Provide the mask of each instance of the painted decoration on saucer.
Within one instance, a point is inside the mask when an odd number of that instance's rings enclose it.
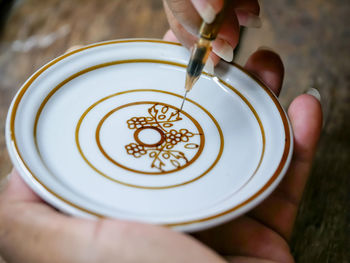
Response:
[[[134,116],[127,120],[125,126],[121,123],[119,127],[124,128],[128,127],[133,134],[134,140],[124,146],[127,153],[133,157],[130,161],[133,164],[133,158],[139,158],[144,162],[149,163],[149,169],[145,171],[132,170],[136,172],[151,174],[163,174],[179,170],[191,164],[202,152],[204,140],[204,135],[202,129],[196,121],[186,113],[180,111],[172,106],[156,102],[138,102],[125,105],[112,110],[102,118],[97,127],[96,134],[97,143],[102,153],[115,164],[130,170],[111,158],[102,147],[100,141],[100,135],[101,127],[105,120],[122,108],[127,108],[132,113],[134,108],[139,107],[144,108],[145,116],[138,117]],[[185,128],[181,128],[181,124],[185,117],[191,120],[195,125],[191,131]],[[200,136],[200,142],[195,138]],[[141,158],[145,155],[150,158]]]
[[[199,155],[201,151],[200,150],[200,144],[194,143],[192,139],[198,136],[202,137],[202,145],[204,135],[201,131],[201,127],[197,126],[196,132],[192,132],[185,128],[177,127],[183,119],[182,115],[179,110],[174,108],[169,105],[166,105],[155,102],[152,107],[148,108],[147,112],[149,116],[133,117],[126,121],[129,129],[134,130],[134,142],[130,143],[125,146],[127,153],[135,158],[139,158],[143,155],[148,155],[151,159],[151,163],[150,167],[158,170],[160,174],[162,174],[178,170],[186,166],[195,161],[195,156]],[[156,132],[159,138],[151,142],[145,141],[141,138],[141,134],[146,132]],[[188,155],[194,155],[191,159]]]
[[[52,61],[36,72],[20,89],[11,106],[7,120],[6,137],[10,157],[26,183],[45,200],[62,211],[74,215],[86,217],[112,217],[146,222],[170,226],[183,231],[194,231],[207,228],[227,221],[244,213],[266,198],[277,185],[288,168],[293,147],[292,133],[287,116],[271,91],[238,66],[221,63],[216,69],[216,77],[205,72],[189,95],[183,111],[179,109],[183,98],[185,73],[189,53],[179,45],[157,40],[140,40],[136,39],[97,43],[66,54]]]

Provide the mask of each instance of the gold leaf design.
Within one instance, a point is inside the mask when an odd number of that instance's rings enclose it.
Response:
[[[180,112],[178,111],[174,111],[176,112],[172,112],[169,117],[168,120],[169,121],[178,121],[183,119],[180,117]]]
[[[180,167],[181,166],[179,162],[176,160],[171,160],[171,163],[176,167]]]
[[[186,149],[195,149],[199,147],[199,145],[194,143],[189,143],[184,146]]]

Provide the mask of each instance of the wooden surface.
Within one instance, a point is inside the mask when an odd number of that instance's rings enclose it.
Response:
[[[318,0],[283,0],[275,1],[261,0],[263,25],[261,29],[249,29],[243,37],[241,50],[237,57],[237,62],[244,63],[249,53],[261,46],[269,46],[280,53],[286,68],[284,89],[280,97],[282,104],[286,107],[293,98],[310,87],[317,87],[322,95],[325,119],[324,129],[312,172],[298,217],[291,246],[297,262],[350,262],[350,118],[350,50],[350,31],[349,26],[350,6],[347,0],[322,1]],[[83,44],[118,38],[145,37],[161,38],[167,28],[167,24],[160,0],[117,0],[26,0],[17,2],[2,29],[0,42],[0,180],[10,171],[11,165],[7,153],[3,134],[7,110],[14,94],[25,80],[40,66],[59,55],[72,45]]]

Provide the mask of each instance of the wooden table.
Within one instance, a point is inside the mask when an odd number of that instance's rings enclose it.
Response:
[[[321,93],[325,119],[323,132],[311,175],[297,220],[291,246],[297,262],[350,262],[350,132],[350,55],[350,30],[349,26],[350,6],[347,0],[322,1],[318,0],[283,0],[275,1],[261,0],[263,25],[262,29],[248,29],[242,40],[242,47],[237,57],[238,63],[244,63],[249,53],[261,46],[269,46],[280,53],[286,68],[285,83],[280,99],[283,105],[287,106],[294,97],[303,92],[309,87],[317,87]],[[14,94],[25,80],[40,66],[59,55],[72,45],[85,44],[106,40],[120,38],[144,37],[161,38],[168,26],[160,0],[125,0],[27,0],[16,2],[3,28],[0,41],[0,178],[4,178],[11,168],[11,163],[7,154],[3,132],[7,110]],[[1,13],[7,13],[5,1],[0,0]]]

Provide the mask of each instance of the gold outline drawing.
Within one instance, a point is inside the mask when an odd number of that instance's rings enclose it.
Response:
[[[167,94],[182,98],[180,95],[166,91],[159,90],[145,89],[140,89],[138,90],[133,90],[125,91],[113,94],[103,98],[91,105],[83,114],[80,118],[76,127],[75,137],[78,149],[82,157],[85,161],[94,171],[107,178],[118,183],[126,186],[139,188],[146,189],[158,190],[165,189],[182,186],[193,182],[201,178],[209,172],[216,164],[219,160],[222,154],[224,145],[224,140],[223,135],[221,129],[219,125],[213,116],[204,108],[199,104],[189,99],[188,101],[194,104],[206,113],[211,119],[215,125],[218,131],[220,138],[220,146],[218,154],[216,158],[212,164],[203,173],[196,177],[192,179],[178,184],[167,186],[161,186],[157,187],[149,186],[143,186],[126,183],[111,177],[98,170],[86,157],[83,152],[80,145],[79,140],[79,130],[82,122],[85,117],[88,113],[93,108],[100,103],[112,97],[117,96],[123,94],[137,92],[158,92]],[[185,116],[190,118],[193,123],[198,122],[189,115]],[[203,140],[200,144],[204,147],[204,136],[200,138]],[[203,133],[199,124],[198,124],[197,128],[200,127],[200,133]],[[186,114],[188,113],[181,111]],[[200,151],[198,151],[198,152],[200,155]]]
[[[170,108],[177,109],[173,106],[165,103],[156,102],[152,101],[141,101],[139,102],[135,102],[126,104],[118,107],[110,111],[100,120],[96,130],[96,137],[95,135],[97,145],[101,152],[109,161],[118,166],[126,170],[137,173],[152,175],[159,175],[172,173],[180,170],[187,167],[193,163],[200,155],[203,150],[205,142],[205,138],[203,130],[198,122],[191,116],[187,113],[183,111],[180,112],[189,119],[196,127],[198,131],[198,135],[200,136],[200,144],[197,152],[194,157],[190,160],[183,166],[177,169],[166,171],[149,172],[137,170],[126,166],[118,162],[109,155],[108,154],[103,147],[100,140],[100,131],[103,124],[106,119],[111,115],[117,111],[124,108],[135,105],[149,104],[152,105],[158,104],[159,105],[164,105]],[[150,145],[144,145],[147,147],[152,147],[157,146],[165,141],[165,135],[163,131],[159,131],[161,135],[160,142]],[[79,135],[80,124],[82,123],[83,119],[78,122],[76,135],[77,134]],[[137,129],[134,135],[136,141],[138,141],[137,135],[140,131],[140,129]],[[80,149],[81,149],[79,142],[79,138],[76,138],[76,142]],[[159,128],[151,126],[150,128],[157,130],[159,130]],[[84,113],[84,118],[88,112]],[[113,177],[108,176],[109,180]],[[99,104],[93,104],[96,106]],[[89,108],[90,110],[93,108]],[[220,134],[220,130],[218,133]],[[139,143],[143,144],[142,142]]]

